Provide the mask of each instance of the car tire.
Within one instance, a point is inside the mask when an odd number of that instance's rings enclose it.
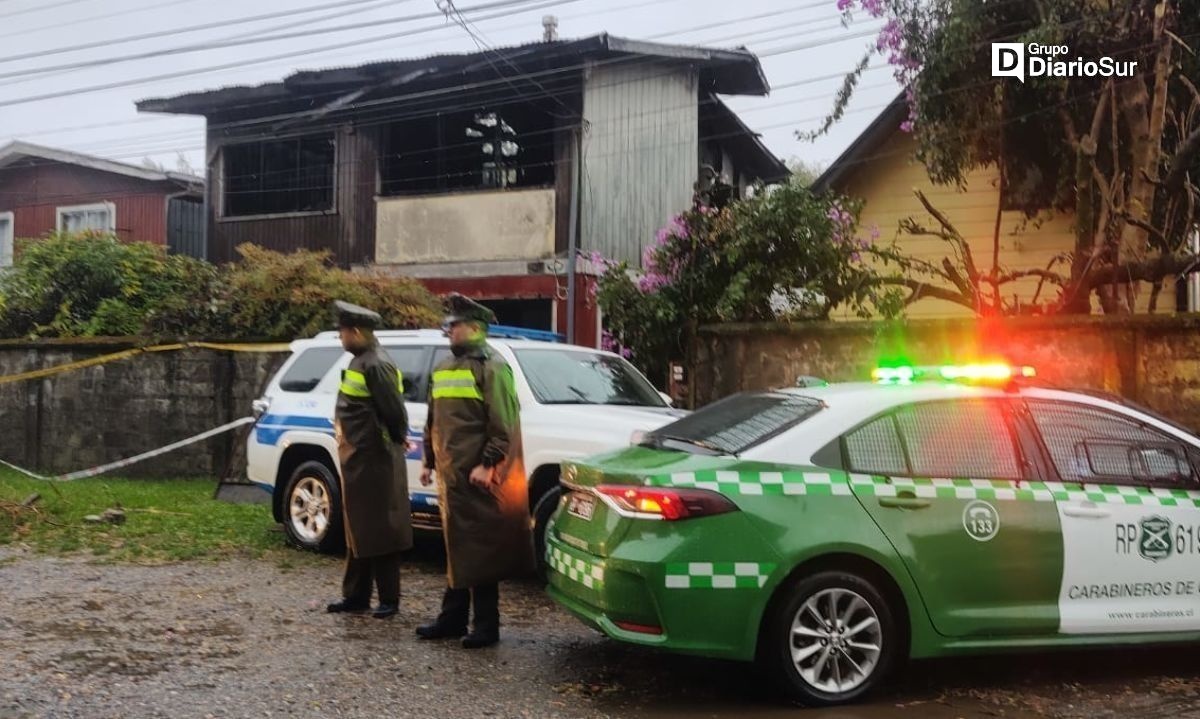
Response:
[[[901,649],[901,634],[883,593],[868,579],[849,572],[825,571],[798,580],[785,587],[764,626],[759,660],[781,690],[791,698],[810,706],[832,706],[856,701],[877,687],[892,668]]]
[[[339,482],[333,470],[321,461],[308,461],[297,467],[287,483],[283,500],[283,526],[289,542],[298,548],[316,552],[331,553],[342,551],[345,544]]]
[[[533,536],[538,568],[539,572],[544,572],[546,567],[545,551],[546,547],[546,531],[551,518],[561,502],[562,490],[561,485],[555,485],[544,493],[537,501],[532,512],[533,518]]]

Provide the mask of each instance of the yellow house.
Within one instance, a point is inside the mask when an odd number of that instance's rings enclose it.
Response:
[[[916,157],[916,144],[912,135],[899,129],[908,112],[902,95],[890,104],[814,183],[814,188],[864,200],[859,227],[863,235],[878,227],[878,245],[895,242],[902,254],[940,266],[947,257],[961,268],[951,245],[939,237],[915,236],[900,229],[901,222],[909,217],[928,230],[940,230],[940,223],[922,206],[915,193],[920,190],[969,243],[978,270],[987,275],[996,260],[994,242],[997,214],[1001,200],[998,171],[994,168],[978,169],[968,176],[965,188],[934,184]],[[1073,216],[1059,212],[1031,221],[1018,211],[1000,212],[1000,236],[998,263],[1002,272],[1050,268],[1059,273],[1069,274],[1069,261],[1051,265],[1056,257],[1073,250]],[[1004,299],[1025,305],[1057,298],[1057,287],[1047,281],[1039,290],[1039,279],[1028,278],[1000,286]],[[971,316],[973,310],[941,298],[922,297],[907,308],[908,318],[937,318]],[[1158,298],[1157,313],[1172,313],[1176,308],[1176,293],[1169,287]],[[1138,311],[1148,310],[1150,287],[1143,284],[1137,292]],[[929,278],[930,283],[947,287],[951,284],[939,278]],[[852,319],[850,313],[842,313],[836,319]]]

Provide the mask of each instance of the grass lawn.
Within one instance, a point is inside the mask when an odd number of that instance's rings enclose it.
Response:
[[[215,480],[177,479],[166,480],[95,478],[55,484],[29,479],[8,470],[0,470],[0,545],[26,545],[37,551],[52,553],[84,553],[115,561],[157,562],[239,556],[257,557],[273,550],[284,550],[283,561],[299,558],[303,553],[287,549],[283,534],[277,531],[268,506],[231,504],[214,500]],[[126,522],[121,525],[83,523],[85,515],[99,515],[109,507],[119,507],[126,512]],[[41,497],[32,510],[18,508],[18,504],[36,491]]]

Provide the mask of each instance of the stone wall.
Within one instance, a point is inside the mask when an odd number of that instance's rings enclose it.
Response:
[[[804,323],[788,325],[722,325],[702,329],[696,380],[698,406],[739,391],[792,385],[800,375],[812,375],[831,381],[869,380],[871,368],[887,360],[906,360],[916,364],[941,364],[996,357],[1036,367],[1040,380],[1055,386],[1107,390],[1148,406],[1192,428],[1200,429],[1200,316],[1151,317],[1118,318],[1093,317],[1019,318],[1000,320],[921,320],[904,323]]]
[[[0,384],[0,458],[40,472],[64,473],[131,456],[190,436],[250,414],[250,407],[286,353],[238,353],[188,349],[179,351],[145,354],[39,379]],[[121,476],[242,476],[244,453],[237,446],[246,437],[244,428],[120,470]],[[124,339],[82,341],[78,340],[0,341],[0,377],[73,362],[146,344]]]

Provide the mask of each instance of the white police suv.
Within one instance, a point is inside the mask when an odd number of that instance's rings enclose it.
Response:
[[[671,407],[669,400],[626,360],[612,353],[553,342],[551,333],[494,326],[489,341],[491,348],[512,366],[521,409],[524,456],[539,556],[546,522],[560,502],[559,471],[560,462],[628,445],[643,434],[686,414]],[[248,479],[273,495],[273,513],[296,547],[331,552],[342,547],[343,537],[336,447],[332,420],[340,374],[350,361],[335,332],[327,332],[291,343],[292,354],[269,383],[263,396],[254,402],[256,422],[247,441]],[[417,481],[421,467],[423,430],[426,418],[427,385],[433,367],[450,355],[449,342],[439,330],[379,331],[377,337],[403,375],[405,400],[410,424],[407,460],[414,527],[435,530],[441,528],[436,486],[422,487]]]

